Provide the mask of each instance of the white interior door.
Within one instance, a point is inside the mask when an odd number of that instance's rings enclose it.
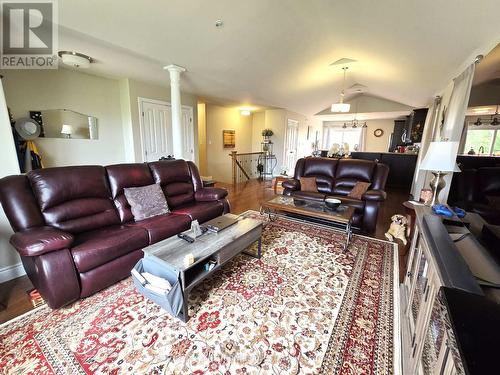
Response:
[[[194,161],[194,136],[193,115],[193,111],[192,107],[182,106],[182,127],[183,155],[183,159],[188,160]]]
[[[144,161],[157,161],[162,157],[166,157],[173,154],[172,136],[171,109],[169,105],[155,102],[149,102],[144,99],[141,103],[142,120],[141,123],[141,131],[143,155]]]
[[[298,135],[299,125],[298,121],[294,120],[288,119],[287,124],[285,140],[285,154],[284,161],[287,168],[288,174],[293,174],[295,166],[297,159],[297,155]]]

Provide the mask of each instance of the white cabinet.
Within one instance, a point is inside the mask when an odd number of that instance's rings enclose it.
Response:
[[[408,258],[407,272],[401,286],[401,317],[403,368],[403,374],[408,375],[461,374],[461,365],[457,365],[456,356],[451,356],[450,341],[454,343],[453,333],[446,329],[447,323],[447,313],[443,303],[440,298],[439,290],[443,283],[440,275],[440,271],[421,228],[417,223]]]

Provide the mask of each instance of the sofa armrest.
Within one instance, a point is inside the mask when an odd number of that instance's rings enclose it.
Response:
[[[375,190],[369,190],[365,192],[362,196],[362,200],[369,201],[384,201],[388,197],[387,196],[386,192],[382,190],[377,189]]]
[[[226,189],[220,188],[204,188],[195,192],[195,200],[200,202],[213,201],[223,199],[228,195],[228,191]]]
[[[300,181],[299,181],[295,179],[289,179],[282,182],[282,186],[287,189],[294,191],[301,190]]]
[[[16,233],[10,238],[10,242],[22,256],[29,256],[27,257],[38,256],[52,251],[70,248],[73,242],[74,238],[72,234],[50,227],[44,226],[46,227],[40,227],[32,228]]]

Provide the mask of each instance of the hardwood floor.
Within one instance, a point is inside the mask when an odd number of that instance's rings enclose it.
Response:
[[[270,181],[249,180],[250,181],[236,185],[217,183],[216,187],[223,187],[227,189],[229,193],[229,199],[231,206],[231,212],[238,214],[251,209],[258,211],[262,202],[271,198],[275,195]],[[0,284],[0,303],[8,307],[0,311],[0,324],[26,312],[33,308],[25,292],[33,287],[26,275],[13,280]],[[408,192],[404,190],[387,190],[388,199],[382,203],[379,212],[377,227],[373,237],[381,239],[385,239],[384,234],[388,229],[390,222],[390,217],[396,213],[405,213],[402,203],[408,199]],[[403,269],[402,263],[403,259],[400,255],[400,269]]]

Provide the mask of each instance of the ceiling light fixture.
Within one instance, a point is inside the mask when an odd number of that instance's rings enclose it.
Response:
[[[216,28],[222,28],[224,25],[223,21],[219,19],[220,20],[216,20],[215,25]]]
[[[497,103],[495,114],[491,117],[495,116],[492,121],[491,124],[491,125],[496,126],[500,125],[500,121],[499,123],[497,115],[498,116],[499,114],[498,109],[498,105]]]
[[[251,112],[250,110],[241,110],[240,113],[242,116],[250,116]]]
[[[332,104],[331,108],[331,112],[341,113],[345,113],[349,112],[350,108],[350,104],[346,103],[344,103],[344,94],[345,96],[344,90],[345,84],[346,72],[348,68],[347,66],[346,66],[342,68],[344,72],[343,82],[342,89],[340,96],[340,101],[337,103]]]
[[[58,54],[64,64],[77,68],[89,68],[91,63],[95,61],[91,57],[84,54],[73,51],[59,51]]]
[[[477,122],[472,123],[477,126],[483,125],[482,124],[482,122],[480,118],[478,117],[476,121]]]

